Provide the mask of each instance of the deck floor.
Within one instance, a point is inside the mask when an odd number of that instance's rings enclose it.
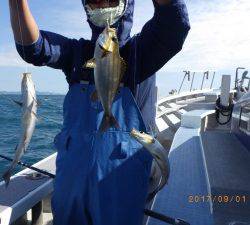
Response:
[[[172,217],[182,219],[193,225],[212,225],[213,223],[209,204],[201,202],[198,203],[192,202],[189,196],[202,195],[208,195],[207,186],[203,162],[200,142],[198,134],[198,129],[181,128],[177,132],[175,137],[176,141],[174,141],[169,155],[171,170],[169,182],[161,192],[157,196],[154,205],[153,210]],[[166,223],[162,223],[154,219],[150,219],[147,225],[163,225]]]
[[[217,200],[213,202],[213,212],[215,223],[217,225],[226,225],[235,221],[241,221],[250,224],[250,184],[250,153],[233,133],[222,131],[209,131],[202,134],[202,140],[207,171],[212,196],[227,196],[225,201],[223,200],[222,202]],[[247,197],[245,202],[243,196]],[[227,197],[229,198],[229,202],[227,202]],[[238,200],[236,200],[236,196],[238,196]]]

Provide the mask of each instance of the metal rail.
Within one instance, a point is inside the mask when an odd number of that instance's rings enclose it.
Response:
[[[199,72],[196,71],[192,72],[192,79],[191,84],[189,90],[189,91],[193,91],[193,87],[195,76],[197,73],[203,73],[203,77],[201,85],[200,90],[203,90],[205,79],[209,80],[209,76],[210,72],[209,71],[203,72]],[[178,92],[179,95],[181,91],[184,83],[187,77],[187,81],[190,81],[191,79],[191,71],[183,71],[184,73],[184,75],[180,86]],[[213,75],[210,86],[210,89],[212,89],[216,73],[215,71],[213,74]],[[250,83],[249,81],[249,85],[250,87]]]

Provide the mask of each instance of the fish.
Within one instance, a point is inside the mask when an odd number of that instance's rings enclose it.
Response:
[[[137,141],[152,155],[153,159],[153,163],[152,163],[150,179],[151,179],[151,186],[157,186],[154,190],[149,192],[147,199],[148,202],[152,200],[157,193],[166,185],[169,178],[170,172],[170,164],[167,156],[167,152],[157,139],[143,132],[137,131],[136,129],[132,129],[130,133],[131,136]],[[157,170],[156,165],[157,163],[158,168]],[[152,187],[150,188],[149,186],[149,190],[153,188]],[[160,172],[161,175],[159,175],[159,170]]]
[[[154,191],[158,186],[161,180],[161,171],[155,160],[152,161],[150,176],[149,179],[149,186],[148,193],[153,193]]]
[[[94,58],[88,61],[84,64],[84,68],[90,68],[94,69],[94,78],[96,90],[91,94],[91,100],[94,101],[100,100],[104,111],[104,114],[98,131],[104,132],[111,127],[115,127],[119,129],[119,125],[112,113],[112,105],[115,97],[119,88],[121,81],[126,70],[126,63],[122,57],[120,56],[119,43],[117,35],[117,31],[115,28],[111,28],[108,23],[103,32],[99,36],[96,42],[94,54]]]
[[[6,188],[9,184],[11,175],[22,156],[27,149],[32,137],[35,128],[37,117],[37,104],[38,106],[36,95],[35,86],[32,80],[32,75],[29,73],[24,73],[22,78],[21,87],[21,94],[22,98],[21,102],[13,100],[13,102],[14,102],[19,105],[22,109],[22,116],[21,123],[22,131],[21,133],[19,142],[15,150],[15,155],[13,160],[10,166],[6,172],[2,176],[5,182],[6,186]]]

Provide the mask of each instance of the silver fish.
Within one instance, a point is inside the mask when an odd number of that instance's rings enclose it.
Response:
[[[104,30],[99,36],[96,42],[95,50],[94,54],[94,58],[88,61],[83,67],[90,68],[94,68],[94,76],[96,91],[92,94],[91,98],[94,102],[99,98],[104,110],[104,115],[99,129],[102,133],[110,127],[114,127],[119,128],[119,124],[114,117],[111,110],[114,99],[119,87],[122,78],[126,69],[125,61],[121,58],[119,50],[119,44],[116,29],[112,28],[108,25]]]
[[[157,189],[162,177],[161,171],[156,161],[154,159],[152,162],[151,171],[149,179],[149,186],[148,193],[152,193]]]
[[[151,185],[155,186],[155,183],[158,183],[156,188],[151,192],[149,193],[147,201],[151,201],[154,197],[166,184],[168,180],[170,172],[170,167],[166,151],[163,146],[159,143],[159,141],[147,134],[142,132],[140,132],[135,129],[134,128],[131,132],[131,136],[134,138],[148,150],[154,159],[152,166],[151,173],[151,177],[152,183]],[[158,166],[158,167],[160,169],[161,177],[159,180],[159,170],[156,169],[154,161],[155,161]],[[148,189],[152,189],[152,187],[150,188]]]
[[[13,161],[10,166],[8,170],[3,174],[3,178],[6,184],[7,187],[9,183],[11,175],[15,167],[26,150],[31,140],[34,131],[37,118],[36,114],[37,112],[37,102],[35,88],[32,78],[30,73],[24,73],[23,75],[21,87],[22,101],[23,102],[13,101],[22,107],[22,119],[21,121],[22,131],[19,143],[16,147],[15,154]]]

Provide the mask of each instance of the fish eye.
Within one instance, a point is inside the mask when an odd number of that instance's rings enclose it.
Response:
[[[145,132],[141,131],[139,132],[142,134]]]
[[[116,37],[112,37],[112,41],[117,42],[117,38]]]

